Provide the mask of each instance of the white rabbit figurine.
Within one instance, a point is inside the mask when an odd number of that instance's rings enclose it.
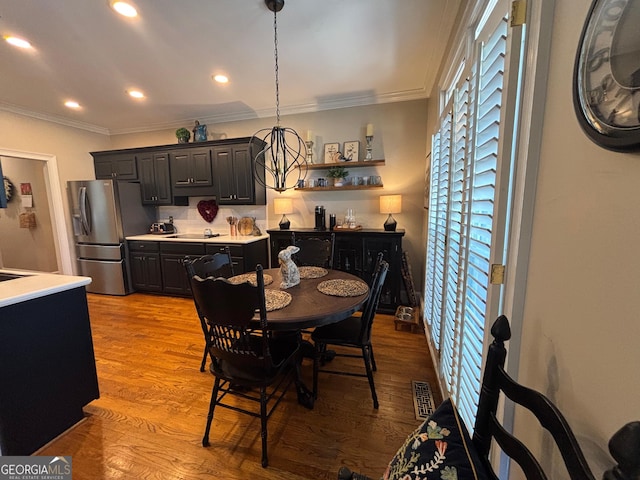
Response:
[[[298,268],[292,259],[292,255],[298,252],[300,248],[296,246],[289,246],[285,249],[280,251],[278,255],[280,266],[282,281],[279,288],[286,289],[292,287],[300,283],[300,276]]]

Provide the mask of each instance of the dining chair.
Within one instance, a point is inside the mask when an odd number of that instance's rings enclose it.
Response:
[[[291,244],[300,248],[300,251],[293,256],[294,260],[297,266],[313,266],[333,269],[333,261],[335,242],[335,233],[331,233],[329,238],[313,237],[296,237],[295,232],[292,232]]]
[[[229,247],[225,245],[224,252],[216,253],[212,255],[206,255],[196,258],[186,257],[183,263],[187,272],[187,276],[190,284],[193,277],[197,274],[200,278],[215,277],[220,277],[229,278],[234,276],[234,271],[232,259]],[[196,308],[200,321],[205,340],[205,344],[203,356],[200,369],[201,373],[205,371],[206,360],[209,353],[209,327],[196,302]]]
[[[314,343],[315,350],[313,368],[313,394],[317,399],[319,372],[353,376],[368,377],[374,408],[379,407],[373,376],[373,371],[377,370],[373,356],[373,352],[371,340],[371,331],[382,289],[389,267],[387,261],[381,260],[380,267],[374,273],[369,296],[361,315],[353,316],[339,322],[318,327],[311,333],[311,338]],[[328,345],[360,349],[360,354],[345,353],[341,350],[335,352],[335,357],[363,358],[366,374],[348,371],[321,369],[320,364]]]
[[[262,265],[256,267],[257,286],[250,283],[233,284],[226,279],[210,277],[203,279],[195,274],[191,282],[194,299],[209,326],[209,349],[212,360],[210,370],[215,377],[205,431],[202,441],[203,446],[209,446],[209,436],[215,408],[219,406],[261,419],[262,467],[268,467],[267,444],[267,421],[291,384],[294,381],[299,389],[302,384],[300,378],[299,334],[273,336],[268,328],[265,300],[264,280]],[[260,404],[259,413],[252,409],[241,407],[242,403],[225,403],[225,395],[233,395]],[[252,321],[257,312],[259,324]],[[259,396],[255,395],[254,389],[259,389]]]

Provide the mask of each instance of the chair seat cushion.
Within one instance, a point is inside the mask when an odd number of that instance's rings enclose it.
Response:
[[[345,344],[349,345],[360,346],[360,336],[362,325],[362,321],[360,316],[353,316],[339,322],[318,327],[314,330],[311,337],[314,342],[329,344]]]
[[[396,480],[432,478],[436,479],[449,480],[467,479],[482,480],[491,478],[485,469],[472,443],[466,428],[459,416],[455,405],[448,398],[438,408],[422,425],[409,435],[390,463],[383,476],[383,480]]]

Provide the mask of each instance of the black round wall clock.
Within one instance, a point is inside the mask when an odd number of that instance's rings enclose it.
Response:
[[[640,0],[594,0],[584,26],[575,62],[573,85],[573,102],[581,127],[593,141],[605,148],[617,151],[640,151]]]

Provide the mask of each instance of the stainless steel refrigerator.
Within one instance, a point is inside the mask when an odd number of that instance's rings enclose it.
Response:
[[[78,269],[78,275],[92,277],[92,283],[87,286],[87,292],[117,295],[126,295],[132,291],[125,236],[147,233],[156,216],[155,207],[142,206],[140,184],[107,180],[88,180],[86,181],[70,181],[67,186],[72,218]]]

